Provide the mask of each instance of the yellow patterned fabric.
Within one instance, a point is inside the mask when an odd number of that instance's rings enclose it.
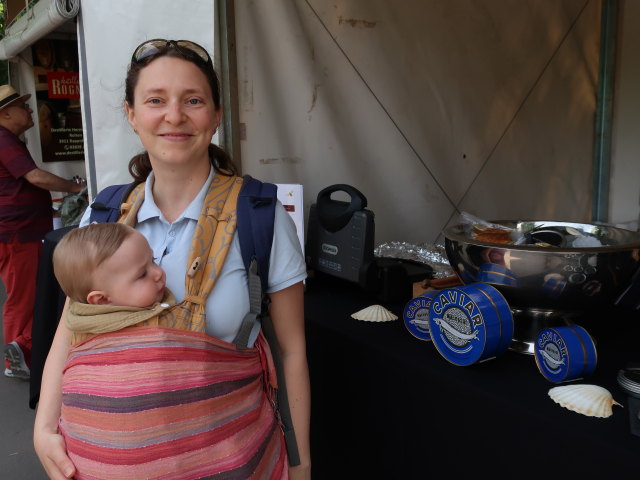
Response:
[[[237,199],[244,181],[240,177],[215,174],[204,201],[193,238],[187,264],[187,274],[185,278],[185,299],[163,312],[158,317],[154,317],[139,324],[161,326],[189,331],[204,332],[206,324],[205,306],[207,297],[213,288],[223,266],[237,226]],[[137,214],[144,200],[145,183],[140,183],[130,194],[126,201],[122,204],[119,222],[134,227],[137,221]],[[72,343],[76,343],[93,335],[72,332]]]

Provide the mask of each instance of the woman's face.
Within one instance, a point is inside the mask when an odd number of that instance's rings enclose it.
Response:
[[[138,81],[134,93],[134,105],[125,105],[129,123],[138,134],[148,153],[154,169],[163,164],[172,167],[209,162],[208,149],[212,137],[220,123],[221,109],[216,109],[210,87],[205,76],[196,65],[182,59],[167,57],[162,57],[153,61],[140,71]]]

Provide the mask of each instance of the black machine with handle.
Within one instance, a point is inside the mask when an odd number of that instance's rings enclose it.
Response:
[[[337,184],[325,188],[319,192],[316,203],[311,206],[309,215],[306,250],[306,260],[309,267],[317,272],[350,281],[371,292],[375,292],[379,301],[386,302],[408,301],[412,294],[412,283],[431,276],[433,270],[429,266],[405,260],[386,258],[375,258],[374,253],[375,225],[373,212],[367,209],[367,199],[359,190],[352,186],[344,184]],[[349,197],[348,201],[335,200],[330,197],[339,191]]]
[[[367,199],[359,190],[347,184],[337,184],[325,188],[319,192],[316,203],[311,205],[309,217],[306,249],[307,263],[312,269],[357,283],[366,288],[371,284],[374,265],[373,245],[374,241],[374,213],[366,209]],[[350,197],[350,201],[333,200],[330,196],[337,192],[344,192]]]
[[[361,192],[354,187],[346,184],[338,184],[328,187],[319,192],[316,205],[318,218],[324,229],[333,233],[343,229],[351,220],[354,214],[358,212],[364,211],[367,206],[367,199]],[[331,194],[342,191],[350,196],[350,202],[339,201],[331,199]]]

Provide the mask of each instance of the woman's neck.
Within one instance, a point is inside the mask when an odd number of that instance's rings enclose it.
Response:
[[[205,166],[194,169],[172,169],[164,171],[160,168],[157,172],[154,167],[154,175],[155,179],[152,189],[155,203],[167,221],[171,223],[175,221],[184,211],[197,195],[206,181],[209,175],[211,166],[208,162]]]

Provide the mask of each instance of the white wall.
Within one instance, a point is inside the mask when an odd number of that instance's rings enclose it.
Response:
[[[107,2],[95,1],[83,2],[78,22],[79,38],[86,43],[86,55],[80,59],[84,67],[81,78],[85,132],[90,131],[92,135],[85,135],[85,151],[90,187],[97,185],[98,190],[112,184],[131,182],[127,167],[130,158],[142,150],[142,146],[126,121],[124,110],[124,83],[127,67],[135,47],[145,40],[156,38],[190,39],[204,46],[211,54],[214,43],[214,1],[178,2],[167,0],[138,0],[132,1],[118,0]],[[96,193],[90,188],[92,194]]]
[[[344,181],[358,188],[369,198],[369,206],[376,214],[377,240],[434,241],[459,208],[489,218],[536,218],[590,220],[591,211],[593,120],[596,93],[601,1],[592,0],[405,0],[398,2],[363,0],[333,3],[326,0],[237,0],[236,4],[240,115],[247,134],[242,143],[243,171],[276,183],[302,183],[305,187],[305,212],[323,187]],[[214,50],[214,1],[184,3],[164,0],[113,1],[83,3],[78,25],[88,48],[83,95],[92,108],[84,119],[92,134],[88,174],[98,188],[128,181],[127,161],[142,148],[127,124],[122,107],[125,70],[132,50],[142,40],[156,37],[191,38]],[[613,138],[610,221],[622,222],[638,218],[640,192],[640,168],[636,115],[640,108],[639,61],[640,2],[621,0]],[[64,176],[84,172],[84,167],[62,162],[45,167]],[[34,128],[27,142],[38,143]],[[19,69],[28,69],[28,58]]]
[[[640,131],[639,127],[640,103],[640,2],[633,0],[623,0],[621,3],[618,32],[617,66],[614,101],[614,114],[612,140],[612,154],[610,196],[610,221],[614,223],[637,220],[640,213]]]
[[[404,0],[400,2],[361,0],[334,2],[327,0],[272,0],[256,2],[236,1],[236,18],[241,122],[246,126],[246,139],[241,142],[243,172],[277,183],[304,183],[306,212],[322,187],[347,182],[363,192],[376,216],[376,243],[392,240],[433,242],[456,213],[456,207],[486,218],[527,218],[590,221],[591,207],[593,124],[599,51],[600,2],[579,0],[546,1],[534,0]]]

